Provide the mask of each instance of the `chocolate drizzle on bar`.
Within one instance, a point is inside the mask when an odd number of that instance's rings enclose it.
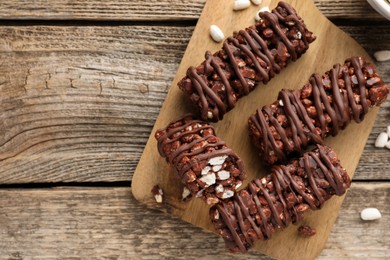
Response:
[[[359,123],[363,120],[370,107],[381,104],[385,100],[389,92],[389,88],[375,71],[373,65],[365,61],[360,57],[354,57],[345,61],[343,66],[337,64],[322,77],[317,74],[313,75],[305,86],[300,90],[282,90],[279,94],[278,100],[270,106],[265,106],[249,118],[249,128],[252,139],[270,165],[278,161],[286,161],[286,156],[294,152],[301,153],[303,148],[312,143],[322,144],[324,137],[331,135],[335,136],[350,123],[351,119]]]
[[[255,25],[235,33],[234,37],[228,37],[224,43],[222,49],[214,54],[206,52],[204,62],[196,68],[190,67],[187,71],[187,76],[178,83],[179,87],[188,94],[193,102],[199,107],[202,120],[218,121],[222,119],[225,113],[234,108],[238,99],[252,91],[258,82],[266,83],[284,68],[290,60],[295,61],[308,49],[309,44],[316,39],[307,29],[303,21],[289,4],[280,1],[278,5],[271,13],[267,12],[260,13],[261,20]]]
[[[342,196],[350,185],[350,179],[344,168],[340,164],[334,151],[328,147],[318,145],[316,149],[303,155],[300,159],[294,160],[288,165],[273,166],[271,174],[261,179],[256,179],[251,182],[246,189],[237,192],[234,198],[221,202],[210,209],[210,217],[219,234],[223,236],[227,246],[232,252],[239,251],[245,252],[252,246],[255,240],[261,240],[270,239],[276,229],[283,229],[291,223],[297,223],[302,221],[304,212],[310,209],[315,210],[321,208],[325,201],[335,195]]]
[[[191,192],[195,196],[203,198],[209,204],[213,204],[218,202],[220,198],[225,198],[233,196],[236,189],[241,185],[245,175],[242,162],[236,154],[222,141],[216,136],[214,128],[206,122],[194,119],[193,115],[187,115],[182,118],[174,122],[170,123],[168,127],[157,131],[155,135],[158,142],[158,149],[161,156],[166,158],[167,162],[173,166],[178,176],[181,180]],[[221,160],[220,164],[212,162],[215,160]]]

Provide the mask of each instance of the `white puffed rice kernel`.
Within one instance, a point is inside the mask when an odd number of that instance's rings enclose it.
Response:
[[[222,165],[216,165],[212,167],[212,171],[217,172],[222,168]]]
[[[380,212],[377,208],[366,208],[362,210],[360,214],[362,220],[366,220],[367,221],[380,219],[382,216]]]
[[[247,8],[251,5],[250,0],[235,0],[233,8],[233,10],[238,11],[238,10],[242,10]]]
[[[262,0],[251,0],[251,2],[255,5],[260,5],[262,2]]]
[[[379,134],[375,142],[375,147],[381,148],[385,147],[388,141],[388,137],[387,133],[383,132]]]
[[[378,51],[374,53],[374,56],[376,60],[380,62],[385,61],[386,61],[390,60],[390,50],[385,50],[381,51]]]
[[[203,182],[208,186],[212,185],[216,183],[216,177],[214,173],[210,173],[206,175],[205,175],[199,179],[199,180]]]
[[[182,198],[183,200],[187,198],[191,193],[189,189],[187,187],[183,187]]]
[[[218,193],[222,193],[224,191],[224,187],[220,184],[216,186],[215,191]]]
[[[263,7],[260,9],[259,10],[256,14],[255,19],[257,21],[259,21],[261,18],[259,14],[261,12],[270,12],[270,11],[269,7],[265,6],[267,7]]]
[[[225,38],[224,34],[220,28],[216,25],[211,25],[210,28],[210,35],[211,37],[214,41],[219,43],[220,42]],[[212,114],[209,110],[208,114],[208,118],[210,119],[212,118]]]
[[[224,155],[226,156],[219,156],[211,158],[208,162],[208,164],[212,165],[213,166],[218,165],[222,165],[225,161],[228,156]]]
[[[210,166],[206,166],[203,170],[202,168],[201,174],[202,176],[208,174],[211,169],[211,167]]]
[[[226,199],[232,197],[234,194],[235,193],[231,190],[226,190],[223,192],[222,199]]]
[[[225,170],[222,170],[217,173],[219,181],[220,180],[226,180],[230,178],[230,172]]]

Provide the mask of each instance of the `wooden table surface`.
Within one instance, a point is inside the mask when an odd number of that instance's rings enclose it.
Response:
[[[0,224],[0,259],[66,258],[150,259],[232,259],[232,255],[226,252],[221,238],[158,211],[144,208],[131,195],[131,178],[205,1],[201,0],[121,0],[113,1],[85,0],[73,1],[51,0],[2,0],[0,4]],[[320,259],[388,259],[390,252],[390,150],[375,148],[373,144],[377,135],[390,125],[390,98],[382,106],[339,217]],[[363,0],[315,0],[316,4],[325,15],[364,46],[371,55],[378,50],[390,49],[390,22],[381,17]],[[378,207],[383,215],[381,220],[368,223],[360,220],[359,211],[368,206]],[[390,62],[377,62],[377,66],[385,81],[390,83]],[[248,255],[235,255],[236,259],[269,259],[259,253],[253,252]]]

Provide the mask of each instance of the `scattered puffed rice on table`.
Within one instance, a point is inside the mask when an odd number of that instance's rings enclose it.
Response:
[[[385,147],[388,141],[389,135],[388,137],[387,133],[383,132],[379,134],[375,142],[375,147],[381,148]]]
[[[390,125],[388,126],[387,127],[387,134],[389,137],[390,139]]]
[[[377,208],[366,208],[362,210],[360,214],[361,219],[366,221],[377,220],[381,218],[382,216],[380,212]]]
[[[386,61],[390,60],[390,50],[385,50],[381,51],[378,51],[374,53],[374,56],[376,60],[381,62],[382,61]]]
[[[390,149],[390,142],[389,140],[385,146],[387,149]]]
[[[270,12],[270,10],[268,6],[264,6],[266,7],[263,7],[256,13],[255,20],[258,21],[261,19],[259,15],[259,13],[264,12]]]
[[[262,0],[251,0],[251,2],[255,5],[260,5],[262,2]]]
[[[233,8],[233,10],[238,11],[238,10],[242,10],[248,8],[251,4],[250,0],[235,0]]]
[[[225,37],[221,29],[216,25],[211,25],[210,28],[210,35],[212,39],[216,42],[220,42],[223,41],[224,37]]]

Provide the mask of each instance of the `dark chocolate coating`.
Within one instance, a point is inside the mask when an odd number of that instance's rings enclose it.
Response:
[[[161,156],[166,158],[167,162],[172,165],[181,181],[191,192],[194,196],[201,197],[209,204],[213,204],[224,198],[224,192],[228,192],[232,196],[236,189],[239,187],[246,176],[241,159],[216,136],[214,128],[209,124],[200,120],[195,119],[192,115],[187,115],[182,118],[170,123],[166,128],[158,130],[155,135],[158,142],[158,149]],[[215,175],[215,183],[210,185],[206,184],[202,181],[202,170],[207,167],[210,159],[222,156],[227,156],[223,164],[219,170],[215,171],[210,167],[210,173]],[[220,179],[218,174],[220,171],[229,172],[229,178]],[[220,189],[216,189],[218,185]]]
[[[213,54],[206,52],[205,60],[198,68],[190,67],[187,72],[187,76],[177,84],[190,98],[195,105],[199,109],[201,118],[206,121],[217,121],[222,119],[225,113],[233,109],[238,99],[253,90],[258,82],[266,83],[284,68],[290,60],[295,61],[308,49],[309,44],[316,39],[307,29],[303,21],[289,4],[280,1],[278,5],[271,13],[267,12],[260,13],[261,20],[254,25],[238,32],[232,37],[228,37],[223,44],[223,49]]]
[[[285,228],[291,223],[297,223],[303,220],[304,211],[320,209],[324,203],[334,195],[342,196],[350,185],[350,179],[345,169],[341,166],[336,154],[331,148],[318,145],[316,149],[306,153],[300,158],[292,161],[287,165],[274,166],[269,175],[261,179],[256,179],[249,183],[248,187],[240,191],[231,199],[223,201],[210,209],[210,217],[216,230],[224,239],[226,244],[230,251],[235,252],[239,251],[246,252],[253,244],[255,240],[268,240],[276,230]]]
[[[383,81],[376,71],[373,65],[367,62],[360,57],[354,57],[346,60],[344,65],[337,64],[322,76],[316,74],[312,75],[308,83],[301,90],[282,90],[279,94],[278,100],[271,105],[258,110],[249,118],[249,131],[253,142],[260,151],[261,155],[269,165],[278,162],[285,162],[290,153],[301,153],[303,148],[310,144],[322,144],[324,138],[330,135],[336,136],[339,131],[347,127],[352,119],[359,124],[368,112],[370,107],[378,106],[386,99],[390,89]]]

